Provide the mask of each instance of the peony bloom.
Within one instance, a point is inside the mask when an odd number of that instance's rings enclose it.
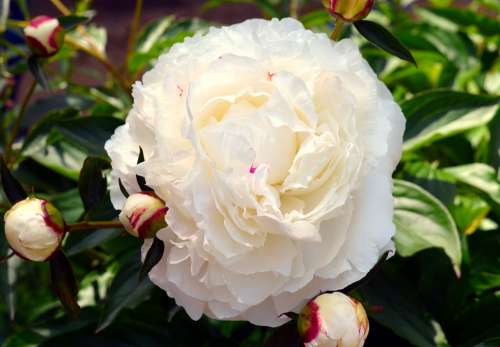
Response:
[[[150,272],[150,279],[163,289],[196,320],[203,314],[219,319],[246,320],[259,325],[276,326],[288,321],[282,313],[300,310],[307,301],[322,291],[340,289],[364,277],[385,251],[392,249],[393,223],[392,173],[401,154],[404,117],[388,90],[378,79],[351,39],[334,43],[324,34],[312,33],[294,19],[278,20],[249,20],[237,25],[210,30],[206,35],[198,35],[172,47],[133,89],[134,105],[126,121],[105,145],[112,160],[112,199],[115,207],[121,210],[125,201],[118,184],[119,177],[129,192],[139,192],[135,174],[144,176],[147,183],[168,206],[167,227],[156,234],[166,244],[163,258]],[[140,147],[144,150],[145,161],[136,165]],[[143,252],[147,251],[152,242],[145,240]]]
[[[46,16],[38,16],[30,21],[28,26],[25,27],[24,31],[27,42],[28,45],[34,54],[43,57],[50,57],[58,52],[62,44],[64,37],[64,32],[57,18],[54,18]]]
[[[339,292],[324,294],[320,295],[306,305],[299,316],[298,323],[299,332],[302,337],[305,347],[362,347],[367,337],[369,330],[369,324],[367,316],[362,304],[354,299],[347,296]]]
[[[344,21],[351,22],[357,21],[362,19],[366,17],[371,10],[374,4],[375,0],[322,0],[324,7],[335,17],[339,18]]]
[[[65,225],[63,218],[59,211],[51,204],[47,201],[34,198],[28,198],[15,204],[4,216],[5,222],[5,236],[12,250],[25,259],[35,261],[46,261],[58,249],[65,233],[64,229]]]
[[[127,199],[123,207],[119,216],[119,219],[125,228],[131,235],[145,239],[154,237],[158,230],[162,229],[166,226],[165,215],[168,209],[165,207],[165,203],[153,193],[145,192],[131,194]]]

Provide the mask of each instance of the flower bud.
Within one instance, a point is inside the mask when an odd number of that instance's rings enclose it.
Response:
[[[360,20],[364,18],[368,15],[374,4],[374,0],[322,0],[323,4],[332,15],[344,21],[348,22],[352,22]]]
[[[15,204],[4,216],[5,224],[5,235],[8,242],[13,251],[20,256],[28,260],[37,261],[45,261],[58,249],[65,233],[65,224],[61,213],[51,204],[48,201],[35,198],[28,198]]]
[[[298,321],[298,326],[299,332],[303,339],[305,347],[334,347],[338,346],[349,347],[362,347],[367,337],[369,329],[368,319],[365,311],[361,303],[339,292],[320,295],[308,303],[301,312]]]
[[[166,226],[165,216],[168,209],[165,205],[165,203],[153,193],[145,192],[133,194],[128,197],[122,210],[119,216],[120,221],[128,232],[133,236],[145,239],[154,237],[157,232],[158,231]]]
[[[58,20],[58,19],[46,16],[38,16],[30,21],[29,25],[25,27],[24,31],[28,45],[35,55],[43,57],[50,57],[59,51],[64,39],[64,31]]]

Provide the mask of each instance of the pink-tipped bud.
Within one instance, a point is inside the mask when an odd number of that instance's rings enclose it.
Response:
[[[298,326],[299,332],[304,342],[305,347],[335,347],[339,346],[348,347],[362,347],[367,337],[369,329],[369,325],[367,316],[362,304],[355,300],[339,292],[322,294],[310,301],[304,308],[300,314],[298,321]]]
[[[65,224],[61,213],[51,204],[48,201],[35,198],[28,198],[15,204],[4,216],[5,224],[5,236],[12,250],[20,256],[28,260],[37,261],[47,261],[51,256],[59,247],[63,239],[65,232]]]
[[[38,16],[30,21],[28,26],[24,30],[27,43],[33,53],[38,56],[43,57],[50,57],[58,52],[64,40],[64,31],[57,18],[54,18],[46,16]]]
[[[325,7],[332,15],[344,21],[349,22],[354,22],[360,20],[364,18],[368,15],[372,8],[374,4],[374,0],[322,0]]]
[[[147,192],[143,192],[139,193],[133,194],[128,197],[122,210],[119,216],[120,221],[128,232],[132,235],[139,238],[146,239],[154,237],[157,232],[166,226],[165,216],[168,209],[163,201],[154,194]]]

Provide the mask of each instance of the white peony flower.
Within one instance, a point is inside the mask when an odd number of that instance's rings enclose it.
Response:
[[[46,261],[59,247],[65,233],[65,226],[63,218],[59,211],[49,202],[35,198],[28,198],[15,204],[4,216],[5,222],[5,235],[10,247],[14,251],[20,256],[28,260],[37,261]]]
[[[362,347],[368,335],[369,329],[369,322],[363,305],[358,301],[339,292],[320,295],[306,305],[299,316],[298,323],[298,327],[304,343],[304,347]]]
[[[126,201],[118,218],[125,228],[131,235],[145,239],[154,237],[157,232],[158,231],[166,226],[165,219],[165,215],[168,209],[163,201],[157,197],[154,193],[146,192],[131,194]]]
[[[283,313],[298,310],[320,291],[341,289],[365,276],[385,250],[392,249],[393,223],[392,172],[400,157],[405,120],[399,107],[363,58],[353,40],[331,41],[327,36],[306,30],[296,19],[251,20],[232,26],[212,29],[205,35],[198,35],[172,47],[133,89],[134,105],[124,126],[120,127],[106,145],[113,166],[111,191],[115,208],[122,209],[124,200],[117,185],[120,177],[128,192],[138,192],[135,174],[144,176],[147,183],[169,207],[166,219],[169,226],[156,234],[165,244],[165,255],[150,273],[151,280],[163,289],[196,320],[203,314],[219,319],[246,320],[258,325],[277,326],[287,321]],[[136,166],[140,145],[147,160]],[[152,241],[146,241],[142,252],[147,251]]]

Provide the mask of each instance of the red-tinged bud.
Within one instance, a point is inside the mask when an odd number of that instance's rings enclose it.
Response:
[[[143,192],[139,193],[133,194],[128,197],[122,210],[119,216],[120,221],[131,235],[144,239],[153,238],[158,231],[166,226],[165,216],[168,210],[164,202],[153,193],[147,192]]]
[[[332,15],[346,22],[354,22],[360,20],[364,18],[368,15],[372,8],[374,4],[374,0],[322,0],[325,7]]]
[[[369,325],[367,316],[362,304],[355,300],[339,292],[323,294],[310,301],[304,308],[300,314],[298,321],[298,326],[299,332],[304,342],[305,347],[335,347],[339,346],[348,347],[362,347],[367,337],[369,329]]]
[[[51,256],[59,247],[63,239],[65,232],[65,224],[61,213],[51,204],[48,201],[35,198],[28,198],[15,204],[4,216],[5,222],[5,236],[12,250],[25,259],[35,261],[47,261]]]
[[[46,16],[39,16],[30,21],[29,25],[25,27],[24,31],[28,46],[35,55],[42,57],[50,57],[58,52],[64,40],[64,31],[58,20],[58,19]]]

